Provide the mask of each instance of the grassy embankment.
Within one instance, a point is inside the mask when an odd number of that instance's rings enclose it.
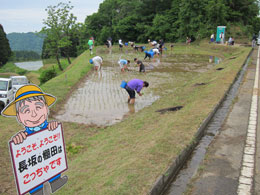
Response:
[[[30,81],[30,82],[35,84],[38,85],[40,84],[40,79],[39,81],[40,74],[44,71],[48,69],[55,69],[55,70],[58,76],[59,75],[64,71],[61,71],[58,67],[57,63],[55,59],[46,59],[48,60],[43,60],[43,64],[45,65],[38,70],[36,71],[28,71],[24,69],[18,67],[13,63],[15,62],[10,62],[6,63],[3,67],[0,68],[0,77],[9,78],[10,76],[25,75]],[[61,65],[64,70],[69,66],[68,61],[65,59],[60,59]],[[74,58],[71,58],[72,62],[73,62]]]
[[[26,75],[31,82],[37,85],[40,85],[40,81],[39,79],[42,72],[48,69],[55,69],[55,70],[57,74],[58,75],[62,74],[65,71],[61,71],[59,68],[55,59],[45,59],[47,60],[43,60],[43,64],[45,65],[38,70],[36,71],[29,71]],[[67,59],[62,58],[61,60],[60,58],[60,62],[63,69],[66,70],[66,69],[69,65]],[[72,57],[72,63],[74,59]]]
[[[27,71],[18,67],[12,62],[10,62],[6,63],[3,67],[0,68],[0,77],[10,78],[8,77],[12,76],[23,75],[27,73]]]
[[[7,118],[0,116],[0,133],[1,131],[0,148],[1,153],[0,156],[0,182],[1,186],[0,190],[0,194],[4,193],[5,194],[15,194],[16,192],[15,185],[12,174],[12,170],[11,163],[8,152],[9,152],[8,146],[7,144],[9,140],[14,134],[23,129],[23,127],[16,122],[16,118],[11,117]],[[70,66],[67,65],[65,61],[61,62],[67,66],[63,66],[65,68],[65,73],[53,79],[51,83],[47,83],[40,87],[46,92],[48,92],[54,95],[58,98],[58,102],[62,100],[66,95],[72,86],[74,86],[79,80],[82,77],[90,70],[92,66],[86,64],[87,59],[86,58],[86,54],[82,54],[80,57],[74,60]],[[3,69],[1,69],[4,75],[10,76],[12,72],[17,72],[15,71],[20,69],[12,63],[8,63],[6,67],[6,64]],[[45,69],[49,66],[53,66],[52,62],[47,61],[47,65],[41,69]],[[40,74],[36,71],[34,72],[29,72],[30,74],[34,73],[36,78]],[[68,79],[66,80],[64,76],[66,74]],[[57,69],[57,64],[54,68]],[[62,94],[59,94],[60,91],[62,91]],[[54,93],[52,92],[57,91]]]
[[[159,175],[165,172],[168,166],[189,143],[193,141],[193,136],[202,122],[221,98],[232,82],[249,52],[250,48],[236,48],[214,45],[203,44],[186,47],[176,45],[174,48],[174,54],[198,54],[213,55],[222,57],[224,61],[205,73],[199,74],[193,77],[189,75],[189,79],[185,82],[181,81],[173,83],[169,83],[165,89],[175,88],[174,93],[170,91],[152,105],[135,114],[128,117],[122,122],[107,128],[96,128],[74,123],[64,123],[65,138],[68,151],[68,157],[69,169],[66,173],[69,177],[69,182],[64,188],[56,193],[59,194],[146,194]],[[72,66],[64,73],[48,82],[41,87],[44,91],[54,95],[59,99],[54,110],[59,107],[77,81],[87,73],[91,66],[86,66],[86,52],[74,61]],[[0,116],[0,128],[2,132],[0,147],[2,152],[0,156],[0,182],[9,193],[14,191],[13,175],[10,175],[11,169],[10,161],[5,161],[8,157],[7,140],[20,128],[14,119],[7,119]],[[177,105],[181,105],[185,107],[177,112],[159,114],[156,110]],[[207,83],[207,85],[197,86],[193,86],[197,83]],[[219,72],[215,69],[219,67],[225,68]]]

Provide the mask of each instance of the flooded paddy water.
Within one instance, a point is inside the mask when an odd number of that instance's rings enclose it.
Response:
[[[39,68],[43,67],[43,63],[40,59],[40,61],[35,61],[19,62],[15,63],[15,65],[21,68],[31,71],[41,69]]]
[[[140,73],[138,72],[139,68],[134,65],[133,59],[137,56],[139,60],[143,60],[143,53],[136,53],[132,51],[128,51],[127,53],[113,53],[107,54],[106,50],[101,50],[96,53],[104,58],[104,64],[102,67],[101,71],[91,73],[79,86],[73,93],[62,108],[55,117],[58,121],[76,122],[90,125],[105,126],[111,125],[121,121],[126,116],[139,111],[145,107],[149,106],[154,102],[160,98],[160,97],[166,89],[161,87],[169,83],[174,84],[177,78],[181,76],[183,80],[183,75],[187,72],[202,73],[210,69],[215,65],[214,60],[210,61],[212,57],[204,55],[169,55],[165,54],[161,57],[155,57],[154,59],[143,61],[147,71],[146,74]],[[150,86],[140,91],[145,94],[141,97],[136,94],[136,101],[135,105],[130,105],[127,103],[128,93],[120,87],[122,80],[128,81],[135,78],[145,80],[149,82]],[[130,71],[126,71],[125,73],[121,73],[117,61],[122,58],[131,60]]]

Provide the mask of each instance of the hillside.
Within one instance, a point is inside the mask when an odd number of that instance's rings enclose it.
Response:
[[[43,42],[44,39],[38,36],[34,33],[30,32],[26,33],[11,33],[7,34],[7,37],[9,41],[10,45],[12,51],[34,51],[41,55],[42,50]]]
[[[84,31],[85,38],[91,36],[95,37],[95,41],[102,45],[109,36],[116,42],[119,38],[125,41],[134,41],[146,43],[148,39],[153,39],[158,40],[162,39],[167,42],[185,41],[186,37],[190,37],[194,40],[208,38],[212,33],[216,33],[216,26],[227,26],[226,36],[233,36],[233,32],[237,28],[241,30],[235,34],[235,39],[244,36],[251,39],[253,33],[258,33],[260,24],[258,16],[259,12],[258,1],[254,0],[232,0],[228,1],[200,0],[192,0],[188,1],[180,0],[162,0],[158,1],[154,0],[134,0],[130,1],[126,0],[105,0],[100,4],[98,12],[86,17]]]

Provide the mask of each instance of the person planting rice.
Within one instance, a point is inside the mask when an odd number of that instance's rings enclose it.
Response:
[[[146,46],[138,46],[136,45],[133,47],[135,51],[139,51],[139,49],[142,53],[144,51],[145,47]]]
[[[171,48],[171,52],[173,50],[174,46],[174,44],[171,44],[170,46]]]
[[[141,62],[143,61],[141,61],[136,58],[134,58],[134,62],[136,62],[136,63],[139,67],[139,72],[144,72],[145,74],[145,67],[143,63]]]
[[[131,41],[128,42],[131,47],[135,47],[134,46],[135,43]]]
[[[164,46],[164,42],[162,38],[159,42],[159,49],[161,56],[163,51]]]
[[[144,46],[140,46],[140,51],[143,52],[144,51],[146,47]]]
[[[151,57],[152,59],[154,55],[154,52],[153,51],[149,51],[148,53],[148,51],[144,51],[145,53],[144,61],[148,56],[150,61]]]
[[[118,63],[121,69],[121,72],[125,72],[125,70],[126,70],[130,71],[129,70],[127,66],[129,63],[130,65],[130,60],[128,60],[122,59],[118,61]]]
[[[155,40],[151,42],[152,47],[153,46],[157,46],[157,42]]]
[[[100,70],[103,63],[103,58],[99,56],[96,56],[90,60],[90,63],[95,65],[94,66],[94,67],[96,71]]]
[[[160,52],[158,48],[153,48],[151,51],[155,52],[153,53],[156,54],[159,56]]]
[[[142,96],[141,89],[142,91],[143,87],[147,87],[146,88],[150,85],[149,84],[147,81],[143,81],[139,79],[133,79],[131,80],[127,83],[126,88],[125,88],[129,95],[128,99],[128,103],[130,104],[134,104],[135,102],[135,91],[137,92],[139,96]]]

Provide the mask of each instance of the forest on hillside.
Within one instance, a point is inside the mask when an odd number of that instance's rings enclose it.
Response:
[[[29,33],[11,33],[7,34],[7,37],[9,41],[10,46],[12,51],[33,51],[41,55],[44,38],[32,32],[27,32]]]
[[[116,44],[120,38],[125,42],[130,41],[141,43],[147,43],[147,39],[156,40],[162,39],[166,42],[180,42],[185,41],[186,37],[190,37],[194,40],[200,40],[209,37],[212,33],[216,33],[217,26],[227,26],[227,36],[233,36],[236,40],[241,39],[250,41],[254,33],[257,34],[260,29],[259,6],[257,0],[165,0],[105,0],[100,5],[97,13],[87,16],[84,23],[76,23],[73,17],[69,19],[69,15],[66,16],[71,23],[64,26],[71,26],[64,31],[60,30],[60,34],[68,37],[59,41],[49,34],[51,28],[46,25],[44,33],[47,34],[43,48],[43,58],[47,58],[53,55],[54,52],[57,57],[57,49],[53,52],[54,45],[63,45],[59,49],[60,55],[65,57],[69,55],[74,56],[78,55],[88,48],[87,43],[90,37],[94,37],[96,44],[100,45],[105,43],[108,38],[112,38],[112,42]],[[49,9],[54,15],[59,6],[50,6]],[[73,7],[67,6],[67,11],[71,11]]]
[[[84,23],[77,23],[76,17],[72,14],[73,10],[71,3],[60,3],[55,6],[48,6],[46,9],[48,16],[43,23],[44,27],[37,35],[33,33],[11,33],[7,35],[12,50],[15,51],[19,50],[34,51],[42,55],[42,58],[46,58],[55,57],[60,65],[59,58],[65,56],[70,64],[70,57],[75,57],[80,54],[88,48],[88,41],[90,37],[94,37],[95,41],[95,45],[103,45],[109,37],[113,43],[117,43],[120,38],[123,42],[130,41],[141,43],[147,43],[147,39],[156,40],[162,39],[166,42],[183,42],[187,37],[191,37],[193,41],[208,38],[213,32],[215,35],[217,26],[227,26],[226,37],[231,36],[238,40],[242,40],[250,41],[254,33],[257,35],[260,29],[259,5],[257,0],[159,0],[105,0],[99,6],[98,12],[86,17]]]
[[[37,60],[41,59],[41,56],[37,53],[33,51],[13,51],[10,60],[15,62],[20,61],[26,61]]]
[[[115,41],[120,38],[127,41],[147,42],[148,38],[157,40],[162,38],[168,42],[184,41],[187,36],[196,39],[208,38],[212,33],[216,33],[216,26],[227,26],[228,33],[236,33],[231,31],[235,27],[239,27],[240,33],[251,37],[253,33],[258,33],[260,28],[258,15],[259,13],[258,0],[169,0],[105,0],[100,6],[98,12],[86,18],[84,25],[83,34],[90,36],[94,36],[98,43],[103,43],[108,37],[112,37]]]

